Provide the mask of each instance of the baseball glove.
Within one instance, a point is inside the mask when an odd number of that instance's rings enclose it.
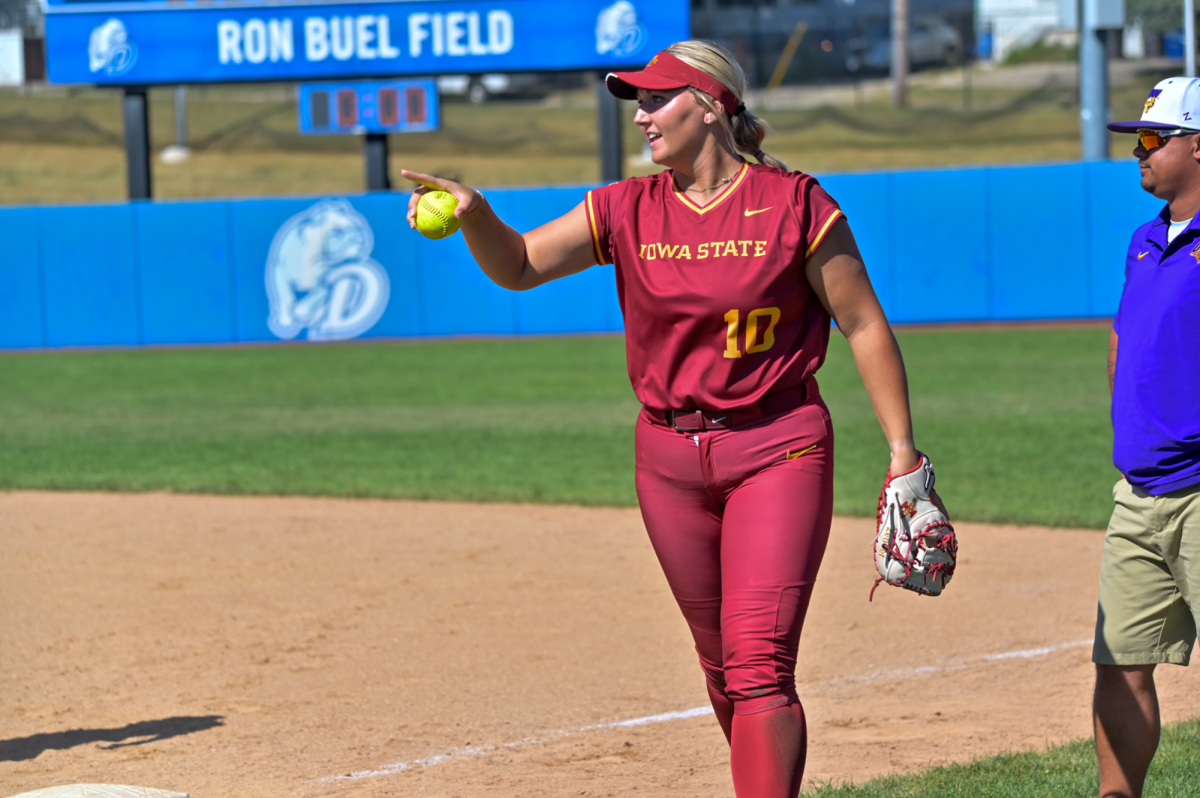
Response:
[[[938,596],[954,574],[957,554],[956,537],[944,506],[934,490],[935,474],[929,459],[919,453],[919,463],[911,472],[893,476],[889,470],[880,496],[877,515],[877,533],[874,543],[875,565],[880,576],[871,591],[870,599],[881,581],[924,595]]]

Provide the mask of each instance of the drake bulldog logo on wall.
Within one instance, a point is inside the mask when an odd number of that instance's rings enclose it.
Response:
[[[266,286],[270,302],[269,328],[281,339],[306,338],[313,341],[351,339],[367,331],[379,320],[389,300],[389,282],[386,270],[370,257],[373,246],[373,233],[367,221],[346,200],[325,200],[296,215],[283,224],[274,238],[266,267]]]

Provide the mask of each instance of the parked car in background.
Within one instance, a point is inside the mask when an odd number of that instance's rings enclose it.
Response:
[[[961,34],[941,17],[930,14],[921,14],[911,17],[908,45],[909,63],[911,67],[959,64],[963,57],[963,43]],[[851,39],[848,44],[849,54],[846,60],[846,68],[852,72],[865,71],[890,71],[892,50],[890,21],[883,20],[869,28],[864,36]]]
[[[444,75],[436,78],[436,84],[442,97],[461,97],[476,105],[494,98],[537,98],[545,96],[553,91],[578,87],[582,85],[582,72],[560,73],[502,73],[475,75]]]

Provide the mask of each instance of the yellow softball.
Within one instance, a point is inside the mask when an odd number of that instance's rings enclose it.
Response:
[[[452,194],[438,190],[423,194],[418,203],[416,211],[416,227],[421,234],[430,239],[441,239],[454,234],[460,228],[460,220],[453,215],[458,203]]]

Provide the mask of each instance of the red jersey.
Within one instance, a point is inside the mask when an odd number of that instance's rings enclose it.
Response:
[[[746,163],[731,184],[703,208],[676,189],[670,169],[650,177],[633,178],[588,192],[585,202],[599,264],[615,263],[618,293],[625,321],[628,371],[636,396],[643,404],[660,409],[728,410],[754,405],[767,395],[799,386],[819,368],[827,352],[831,319],[807,281],[803,265],[843,212],[812,176]]]

